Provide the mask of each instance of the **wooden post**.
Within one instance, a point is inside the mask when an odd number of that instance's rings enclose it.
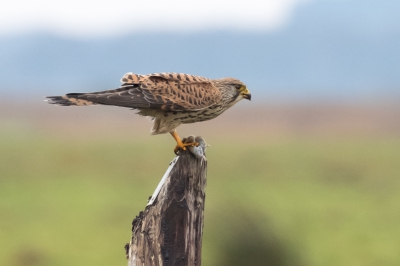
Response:
[[[196,137],[196,141],[200,143],[199,147],[190,147],[187,151],[179,151],[179,156],[175,157],[145,209],[132,221],[132,239],[125,247],[129,266],[188,266],[201,265],[202,233],[203,235],[206,174],[207,162],[205,156],[206,144],[201,137]],[[191,142],[195,138],[189,137],[186,141]]]

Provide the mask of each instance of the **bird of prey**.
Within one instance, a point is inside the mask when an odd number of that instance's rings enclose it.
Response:
[[[239,80],[234,78],[208,79],[204,77],[179,73],[159,73],[144,75],[128,73],[121,78],[122,85],[118,89],[87,93],[69,93],[63,96],[48,96],[48,103],[64,106],[111,105],[130,108],[138,110],[138,114],[151,117],[154,122],[151,134],[157,134],[170,133],[174,138],[177,144],[173,152],[177,153],[179,149],[185,150],[187,146],[199,145],[195,142],[189,143],[183,143],[175,129],[181,124],[194,123],[213,119],[238,102],[243,99],[251,100],[251,95],[245,84]]]

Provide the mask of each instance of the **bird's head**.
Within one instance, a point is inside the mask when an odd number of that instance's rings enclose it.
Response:
[[[251,100],[251,94],[249,90],[247,89],[246,84],[245,86],[242,82],[242,84],[239,85],[239,84],[235,86],[236,89],[239,93],[238,97],[242,97],[244,99]]]
[[[230,103],[229,105],[233,104],[243,99],[251,100],[251,94],[244,83],[237,79],[231,78],[222,78],[224,79],[216,80],[216,86],[219,87],[222,93],[225,102]]]

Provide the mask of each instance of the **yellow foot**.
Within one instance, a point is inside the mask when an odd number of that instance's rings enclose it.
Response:
[[[174,152],[177,156],[179,150],[182,149],[182,150],[186,150],[186,147],[190,146],[192,147],[197,146],[195,147],[199,146],[199,143],[195,141],[194,137],[192,136],[187,137],[189,138],[184,138],[182,141],[179,136],[175,130],[174,130],[170,132],[170,133],[176,141],[177,143],[176,147],[174,148]]]
[[[177,155],[179,150],[182,149],[182,150],[186,150],[186,147],[195,147],[199,146],[199,143],[197,142],[187,142],[189,143],[178,142],[174,149],[174,153]]]

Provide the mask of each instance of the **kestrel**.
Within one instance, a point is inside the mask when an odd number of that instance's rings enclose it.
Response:
[[[111,105],[131,108],[138,110],[138,114],[151,117],[154,122],[151,132],[152,135],[169,133],[173,136],[177,143],[174,152],[177,153],[179,149],[186,150],[186,146],[198,145],[196,142],[192,143],[183,143],[175,129],[181,124],[194,123],[213,119],[238,102],[243,99],[251,100],[251,95],[245,84],[238,79],[230,78],[225,78],[212,80],[204,77],[186,74],[176,73],[160,73],[144,75],[128,73],[121,78],[122,85],[119,89],[88,93],[70,93],[63,96],[48,96],[48,103],[66,106]]]

